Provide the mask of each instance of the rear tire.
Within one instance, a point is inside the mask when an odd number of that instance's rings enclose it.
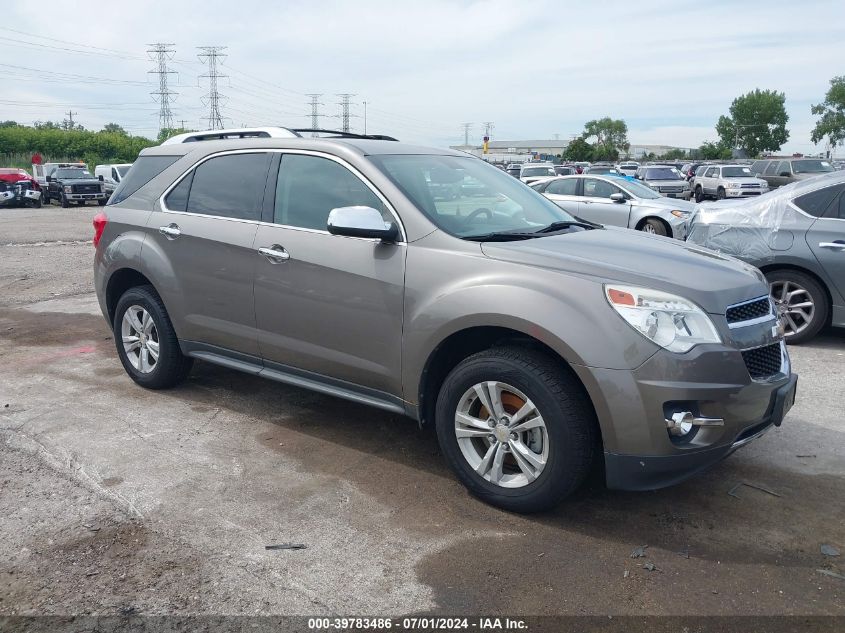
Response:
[[[114,338],[118,354],[126,372],[137,384],[150,389],[164,389],[176,386],[186,378],[194,360],[182,354],[176,334],[163,303],[152,286],[139,286],[127,290],[121,297],[116,306],[113,325]],[[133,320],[139,321],[139,328],[131,325]],[[142,354],[146,349],[146,363],[142,359]],[[153,356],[153,349],[157,349],[157,357]]]
[[[788,344],[801,344],[815,337],[826,324],[830,313],[830,302],[824,288],[812,277],[799,271],[787,269],[766,272],[766,277],[770,287],[770,292],[786,328],[786,335],[785,339]],[[811,302],[811,306],[804,305]]]
[[[464,359],[445,379],[437,399],[435,421],[439,444],[449,465],[470,493],[490,504],[513,512],[528,513],[546,510],[555,506],[579,487],[590,472],[596,451],[597,424],[593,408],[580,382],[560,365],[560,361],[538,351],[516,347],[499,347],[480,352]],[[476,388],[486,385],[495,385],[494,390],[484,393],[498,393],[504,415],[493,427],[486,428],[495,413],[488,412]],[[530,412],[510,423],[519,407],[532,408]],[[522,424],[539,424],[543,426],[521,431]],[[498,472],[496,466],[497,452],[501,447],[502,455]],[[490,451],[495,451],[488,468],[485,464]],[[469,419],[476,423],[469,427],[463,420]],[[470,464],[471,456],[479,463]],[[458,440],[459,430],[464,437]]]

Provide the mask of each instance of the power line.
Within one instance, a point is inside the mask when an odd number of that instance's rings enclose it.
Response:
[[[206,97],[204,98],[203,103],[209,107],[209,116],[204,118],[208,120],[209,129],[221,129],[224,127],[223,122],[219,107],[222,96],[218,90],[218,79],[227,76],[220,73],[218,69],[219,60],[227,56],[221,52],[228,47],[219,46],[196,47],[203,52],[198,54],[198,58],[204,63],[208,63],[208,72],[201,75],[197,78],[209,78],[209,91]]]
[[[342,125],[341,130],[344,132],[350,132],[350,118],[357,115],[350,114],[350,99],[356,95],[352,93],[337,93],[336,96],[340,97],[341,101],[337,104],[341,106],[341,113],[337,116],[341,119]]]
[[[309,105],[311,109],[310,118],[311,116],[311,129],[319,129],[319,118],[320,114],[319,110],[319,106],[324,104],[318,101],[322,94],[318,93],[312,93],[305,95],[310,98]],[[311,136],[316,137],[318,133],[314,132]]]
[[[469,133],[473,125],[470,121],[462,124],[464,132],[464,145],[469,147]]]
[[[170,102],[175,99],[176,93],[168,89],[168,74],[176,74],[176,71],[168,70],[167,64],[168,60],[172,60],[174,51],[172,43],[157,43],[148,45],[152,47],[146,51],[156,62],[156,68],[147,72],[158,75],[159,82],[158,90],[150,93],[154,99],[158,96],[159,108],[159,130],[173,128],[173,117],[170,106]]]

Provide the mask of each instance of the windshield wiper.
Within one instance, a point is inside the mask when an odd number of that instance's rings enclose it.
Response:
[[[570,228],[574,226],[589,229],[600,228],[601,225],[585,221],[557,221],[559,222],[554,222],[543,228],[536,231],[536,233],[544,234],[545,233],[550,233]]]
[[[478,235],[464,236],[462,239],[481,242],[498,242],[515,241],[535,238],[540,236],[533,233],[513,232],[495,232]]]

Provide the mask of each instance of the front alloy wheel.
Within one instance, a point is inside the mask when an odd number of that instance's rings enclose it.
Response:
[[[121,324],[121,331],[123,346],[128,361],[135,369],[144,374],[148,374],[154,370],[159,356],[159,336],[154,320],[146,309],[139,305],[132,305],[125,311]]]
[[[786,341],[794,344],[803,343],[818,334],[827,322],[830,311],[830,305],[828,295],[816,279],[801,271],[783,269],[766,272],[766,276],[769,284],[771,298],[775,305],[777,316],[783,325]]]
[[[467,390],[460,400],[455,415],[455,433],[460,451],[472,469],[490,483],[506,488],[520,488],[536,480],[542,472],[548,458],[549,440],[545,422],[533,402],[519,390],[505,382],[487,381],[476,384]]]

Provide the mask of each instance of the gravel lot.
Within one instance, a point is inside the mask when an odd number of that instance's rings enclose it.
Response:
[[[649,493],[615,493],[594,485],[550,515],[523,517],[500,512],[469,497],[444,466],[435,438],[407,419],[198,362],[185,385],[169,392],[144,392],[124,375],[92,290],[91,218],[99,209],[55,208],[0,210],[0,614],[113,614],[127,611],[161,614],[402,614],[416,612],[455,614],[688,614],[845,615],[845,581],[816,570],[845,574],[845,370],[845,333],[829,331],[811,345],[790,348],[799,380],[798,402],[783,425],[706,473],[675,488]],[[306,543],[307,550],[267,551],[265,544]],[[734,498],[726,493],[740,482],[758,484],[778,494],[743,486]],[[837,547],[844,555],[834,558],[820,553],[823,543]],[[646,544],[645,558],[631,558],[631,551]]]

